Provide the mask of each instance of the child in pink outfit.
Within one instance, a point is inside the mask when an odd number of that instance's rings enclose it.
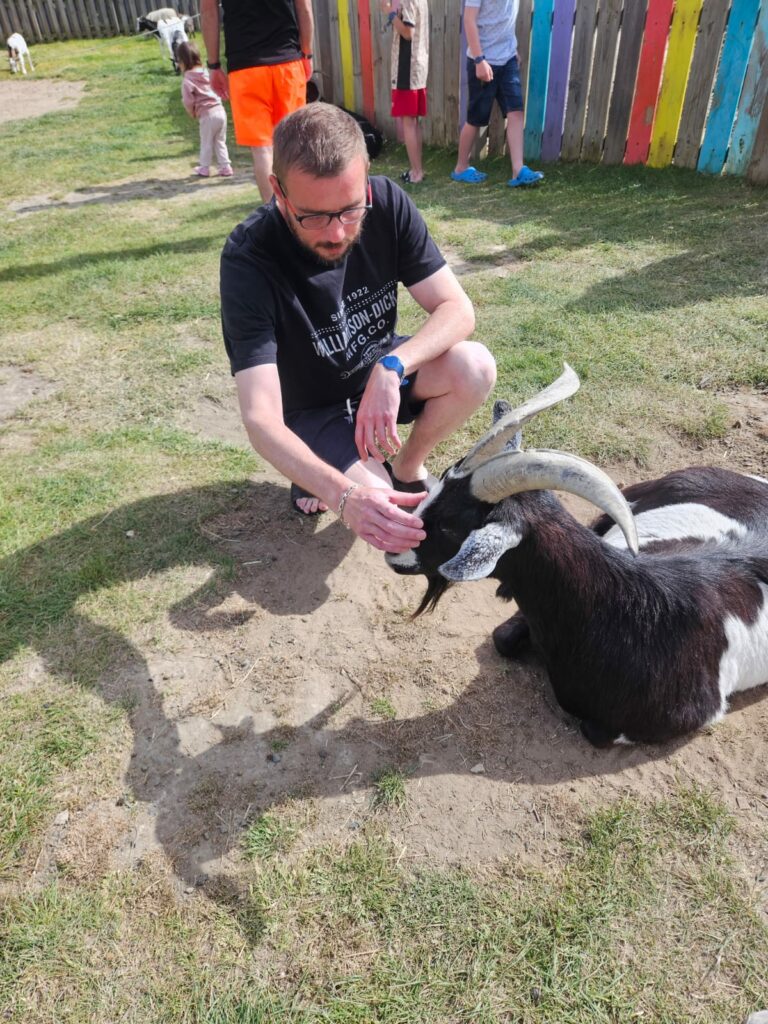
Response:
[[[202,177],[209,177],[211,160],[214,155],[220,176],[232,176],[233,172],[226,144],[227,116],[221,100],[210,85],[208,73],[202,66],[200,54],[195,45],[189,42],[182,42],[176,49],[176,58],[184,73],[182,84],[182,101],[189,115],[199,121],[200,139],[200,151],[199,164],[193,172]]]

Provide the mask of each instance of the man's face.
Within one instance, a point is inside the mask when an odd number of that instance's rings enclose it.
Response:
[[[301,245],[323,264],[333,266],[339,264],[357,241],[362,231],[364,218],[355,223],[344,224],[337,218],[332,218],[329,224],[319,229],[307,228],[295,218],[308,215],[333,213],[364,207],[368,200],[367,167],[363,157],[356,157],[341,174],[332,178],[318,178],[297,169],[288,170],[280,183],[273,175],[271,179],[279,208],[290,229]]]

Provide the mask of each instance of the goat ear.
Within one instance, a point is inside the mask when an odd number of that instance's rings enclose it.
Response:
[[[501,556],[508,550],[516,546],[521,541],[521,534],[504,524],[495,522],[471,532],[456,555],[439,567],[439,572],[448,580],[457,582],[483,579],[491,574]]]
[[[494,402],[492,417],[492,425],[494,425],[508,413],[511,411],[512,407],[508,401],[499,399]]]

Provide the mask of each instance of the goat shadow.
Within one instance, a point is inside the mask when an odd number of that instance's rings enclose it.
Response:
[[[90,618],[76,607],[84,596],[181,567],[211,569],[211,578],[168,610],[173,626],[199,636],[235,630],[260,610],[275,617],[312,615],[330,598],[329,577],[347,555],[354,537],[337,522],[318,532],[315,522],[289,513],[287,488],[244,480],[231,484],[189,489],[143,499],[89,519],[0,562],[0,587],[12,597],[6,628],[0,642],[0,663],[25,646],[37,652],[47,671],[73,686],[93,685],[106,702],[129,708],[134,742],[119,801],[142,806],[151,819],[154,836],[184,887],[201,885],[208,897],[227,905],[240,920],[239,881],[224,871],[208,879],[206,864],[229,855],[247,821],[299,792],[311,798],[337,798],[341,771],[355,767],[345,791],[367,788],[382,767],[398,765],[420,777],[469,772],[466,752],[481,746],[486,757],[485,778],[545,785],[576,778],[610,774],[668,756],[685,741],[658,747],[594,751],[562,717],[538,661],[530,656],[513,663],[497,656],[489,639],[476,648],[477,675],[447,707],[392,721],[375,721],[365,715],[368,704],[351,675],[345,695],[288,732],[258,710],[227,726],[196,716],[205,743],[189,745],[184,714],[170,718],[164,706],[166,683],[127,636]],[[214,785],[214,799],[200,804],[201,785]],[[258,573],[237,566],[245,562],[263,566]],[[381,560],[382,581],[395,579]],[[234,597],[237,610],[228,612],[221,607]]]

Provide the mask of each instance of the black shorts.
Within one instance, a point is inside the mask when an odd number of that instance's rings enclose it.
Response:
[[[468,58],[467,67],[468,101],[467,122],[474,127],[483,127],[489,124],[494,100],[498,101],[503,117],[511,112],[522,111],[524,107],[518,57],[514,56],[505,65],[492,65],[493,77],[491,82],[483,82],[477,76],[475,62]]]
[[[362,393],[346,403],[290,412],[285,415],[285,424],[306,443],[319,458],[343,472],[360,459],[360,455],[355,444],[355,417]],[[415,372],[408,376],[408,383],[402,386],[400,392],[400,406],[396,422],[403,424],[412,422],[423,409],[425,402],[414,399],[412,393],[417,376]]]

